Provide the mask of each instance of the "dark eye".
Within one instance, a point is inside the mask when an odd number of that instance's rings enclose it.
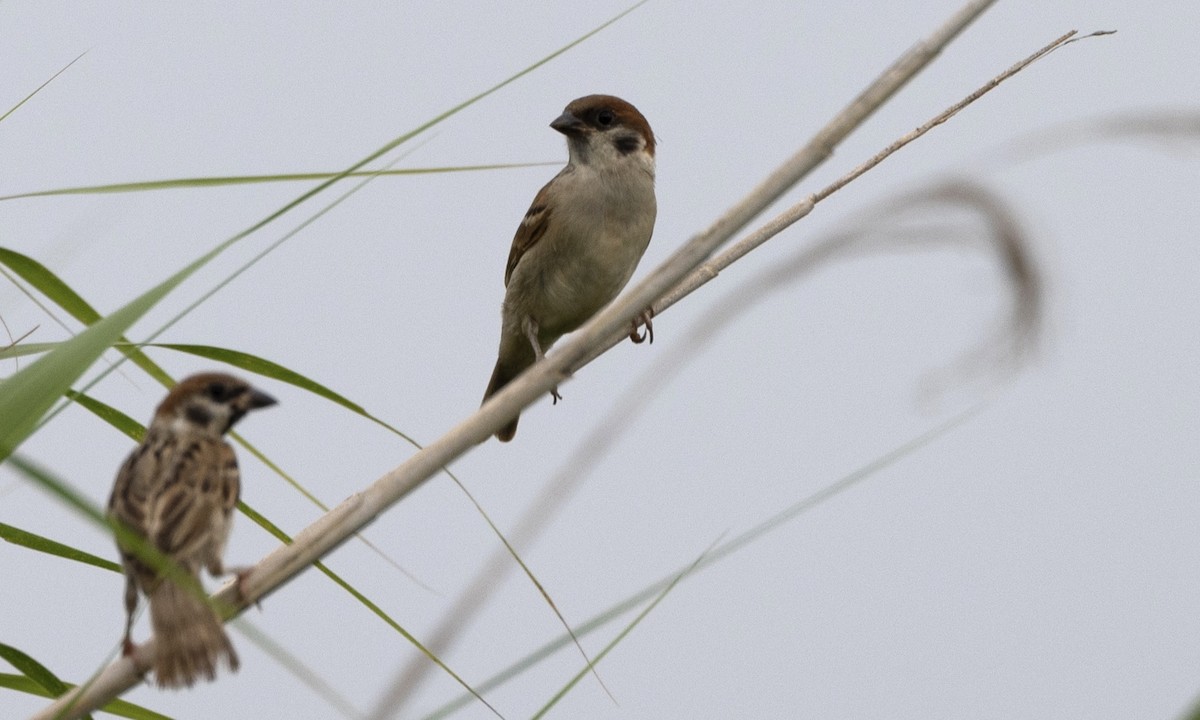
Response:
[[[223,383],[217,382],[213,382],[208,385],[205,390],[207,396],[217,402],[222,402],[227,399],[230,393],[230,388],[226,387]]]
[[[597,114],[596,119],[597,122],[600,126],[605,127],[612,125],[615,120],[615,114],[612,110],[604,109]]]

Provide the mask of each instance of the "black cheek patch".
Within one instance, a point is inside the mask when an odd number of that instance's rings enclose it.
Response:
[[[641,144],[640,139],[637,135],[631,134],[627,134],[615,137],[614,144],[618,151],[623,155],[627,155],[639,150]]]
[[[195,405],[189,405],[186,409],[185,413],[188,420],[199,426],[207,426],[212,419],[211,413],[206,409],[200,406]]]

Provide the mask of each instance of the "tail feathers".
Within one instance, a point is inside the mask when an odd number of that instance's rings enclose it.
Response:
[[[215,678],[217,664],[221,656],[225,656],[230,670],[237,671],[238,659],[217,615],[208,603],[169,580],[162,580],[150,596],[151,621],[157,644],[157,649],[154,669],[157,683],[162,688],[190,687],[200,676],[210,681]]]
[[[520,373],[520,369],[513,371],[505,366],[498,360],[493,372],[483,399],[484,402],[499,391]],[[518,414],[506,425],[496,432],[495,437],[502,442],[508,442],[512,440],[516,432],[520,416]]]

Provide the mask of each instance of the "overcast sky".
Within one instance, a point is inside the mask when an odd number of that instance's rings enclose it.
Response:
[[[680,584],[598,667],[619,706],[589,677],[553,711],[561,718],[1173,718],[1200,693],[1200,442],[1198,136],[1099,139],[1077,132],[1037,155],[1013,160],[1010,142],[1063,124],[1123,114],[1200,113],[1200,4],[1068,0],[1056,3],[998,3],[788,197],[813,192],[1068,29],[1120,31],[1068,47],[1036,64],[825,202],[812,214],[656,321],[654,346],[622,344],[561,386],[565,401],[528,409],[513,444],[483,443],[451,468],[505,532],[557,474],[586,474],[586,481],[522,555],[571,622],[581,622],[693,560],[724,533],[737,534],[982,401],[982,411],[935,442]],[[0,195],[80,185],[173,178],[339,170],[620,13],[625,3],[231,3],[0,2],[0,110],[12,107],[80,53],[85,57],[0,124]],[[658,225],[639,278],[802,145],[900,53],[941,24],[959,2],[651,2],[598,35],[402,147],[399,168],[565,161],[564,139],[547,126],[573,97],[604,91],[634,102],[658,133]],[[477,408],[495,358],[505,261],[518,220],[555,167],[375,179],[166,331],[163,341],[224,346],[267,357],[330,387],[422,442],[432,441]],[[0,201],[0,244],[42,261],[103,313],[109,312],[312,186],[295,183]],[[1043,341],[1018,371],[960,361],[1001,326],[1009,291],[988,252],[930,246],[839,261],[768,296],[701,347],[684,345],[718,305],[760,284],[759,274],[902,195],[953,179],[980,183],[1018,215],[1045,278]],[[441,475],[380,518],[365,535],[420,584],[352,540],[328,564],[423,641],[499,542],[461,491]],[[123,625],[120,576],[0,544],[0,640],[31,654],[68,682],[84,681],[113,652]],[[306,572],[244,618],[367,714],[416,650],[319,572]],[[414,452],[383,429],[298,389],[263,379],[280,406],[247,419],[243,434],[325,502],[334,505]],[[184,693],[141,686],[125,697],[176,718],[328,718],[340,712],[239,631],[242,671]],[[468,682],[477,684],[562,631],[528,579],[517,573],[493,585],[483,612],[441,657]],[[74,406],[20,448],[102,505],[131,441]],[[116,560],[110,537],[0,466],[0,521]],[[141,339],[336,196],[336,188],[240,244],[169,297],[129,334]],[[569,648],[486,696],[508,718],[529,717],[582,666]],[[293,534],[321,512],[243,450],[244,500]],[[650,373],[654,395],[596,466],[570,460],[628,389]],[[47,343],[67,334],[11,282],[0,279],[0,314],[12,334]],[[128,365],[93,392],[144,423],[164,391]],[[240,516],[225,558],[230,566],[256,562],[277,542]],[[436,670],[399,714],[419,718],[462,690]],[[178,377],[214,364],[160,349],[150,355]],[[0,716],[23,717],[46,701],[0,690]],[[582,640],[594,655],[630,620],[629,615]],[[491,717],[478,703],[455,717]]]

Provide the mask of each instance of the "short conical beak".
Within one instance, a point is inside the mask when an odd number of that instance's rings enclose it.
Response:
[[[568,135],[577,134],[581,132],[585,127],[584,123],[578,118],[570,112],[564,112],[560,116],[550,123],[550,127],[561,133]]]
[[[277,404],[277,401],[272,397],[258,390],[251,390],[249,397],[248,395],[247,409],[252,410],[271,406]]]

